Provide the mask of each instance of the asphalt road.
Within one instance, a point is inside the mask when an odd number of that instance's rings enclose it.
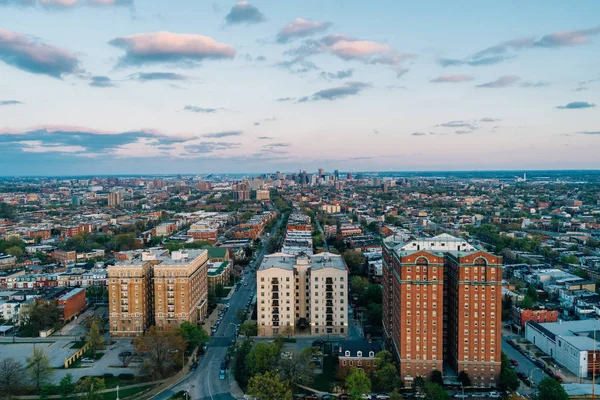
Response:
[[[502,336],[502,351],[511,359],[515,360],[519,363],[515,368],[515,372],[521,372],[525,374],[529,377],[531,373],[531,380],[536,383],[536,387],[543,379],[550,377],[530,360],[506,342],[510,337]],[[521,392],[527,393],[531,392],[531,388],[526,387],[521,381]]]
[[[232,400],[236,399],[230,394],[230,379],[235,379],[228,369],[225,380],[219,380],[220,366],[225,358],[229,344],[235,336],[235,324],[240,323],[236,317],[236,310],[245,307],[249,299],[254,297],[256,290],[256,279],[254,273],[248,272],[251,268],[247,268],[242,284],[229,300],[230,308],[225,314],[215,334],[211,336],[205,355],[199,359],[198,367],[188,376],[168,390],[162,392],[151,399],[156,400],[166,400],[181,390],[186,390],[190,396],[190,400]],[[254,263],[248,267],[258,267],[267,250],[264,244],[261,251],[256,257]],[[274,234],[281,223],[281,218],[269,234]],[[265,244],[265,237],[261,239]]]

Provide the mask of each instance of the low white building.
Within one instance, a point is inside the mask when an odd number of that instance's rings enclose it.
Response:
[[[553,323],[545,323],[541,324],[530,321],[525,326],[525,337],[543,352],[551,356],[555,362],[563,366],[579,377],[586,378],[592,374],[592,361],[595,353],[599,361],[600,359],[600,344],[594,339],[594,335],[600,341],[600,321],[594,320],[580,320],[578,321],[561,321]],[[598,367],[595,372],[598,373],[600,369]]]

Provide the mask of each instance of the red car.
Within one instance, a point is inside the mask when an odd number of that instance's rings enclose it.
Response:
[[[510,360],[510,361],[512,365],[517,366],[519,365],[517,361],[513,359]]]

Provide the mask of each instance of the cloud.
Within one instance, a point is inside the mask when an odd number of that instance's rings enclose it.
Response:
[[[226,23],[230,25],[237,24],[253,24],[260,23],[265,21],[265,17],[255,6],[251,5],[246,1],[239,1],[234,5],[230,11],[225,17]]]
[[[324,31],[331,27],[333,24],[329,22],[322,22],[307,20],[302,18],[298,18],[286,25],[277,33],[276,40],[277,43],[286,43],[295,39],[310,36]]]
[[[322,71],[320,74],[320,77],[329,80],[342,79],[351,78],[354,72],[354,69],[348,69],[346,70],[342,70],[335,72],[335,73]]]
[[[415,136],[424,136],[427,134],[424,132],[414,132],[410,135]]]
[[[291,55],[302,58],[324,53],[330,54],[347,61],[358,61],[369,64],[397,65],[409,59],[414,57],[414,55],[405,53],[400,53],[387,44],[373,41],[356,39],[344,34],[333,34],[320,38],[319,40],[307,39],[298,47],[288,50],[285,54]]]
[[[453,133],[460,135],[470,134],[473,132],[470,130],[457,130]]]
[[[576,133],[579,133],[577,134],[590,135],[600,135],[600,131],[581,131]]]
[[[324,100],[329,100],[331,101],[343,98],[349,96],[357,95],[363,90],[371,86],[370,84],[361,82],[347,82],[344,86],[325,89],[319,91],[315,93],[309,97],[304,97],[298,100],[298,102],[302,102]]]
[[[76,73],[79,69],[79,60],[66,50],[46,44],[37,40],[32,40],[21,34],[8,31],[0,28],[0,61],[17,68],[32,73],[45,75],[60,79],[64,76]]]
[[[115,38],[108,43],[113,46],[125,50],[126,54],[120,58],[119,66],[139,66],[148,64],[165,63],[193,64],[208,59],[232,59],[237,51],[229,45],[220,43],[209,37],[196,34],[182,34],[167,32],[157,32],[155,33],[142,33],[129,36]]]
[[[513,75],[509,75],[505,76],[501,76],[496,80],[481,84],[475,86],[481,88],[503,88],[511,86],[520,80],[520,77]]]
[[[90,80],[89,85],[93,87],[106,88],[111,87],[115,87],[116,85],[109,77],[105,76],[92,76]]]
[[[474,122],[467,121],[461,120],[454,120],[456,121],[451,121],[444,123],[436,125],[436,127],[453,128],[468,128],[468,130],[475,130],[479,128],[479,126]]]
[[[523,82],[520,86],[524,88],[537,88],[546,87],[550,85],[550,82],[544,81],[538,81],[536,82]]]
[[[576,102],[571,102],[565,105],[555,107],[558,109],[582,109],[595,107],[596,105],[592,103],[580,101],[574,101]]]
[[[277,121],[277,118],[275,117],[270,117],[272,118],[267,118],[260,121],[255,122],[254,125],[257,126],[261,125],[261,123],[272,122]]]
[[[150,81],[158,81],[162,80],[171,81],[186,81],[191,78],[186,75],[176,73],[166,72],[140,72],[130,75],[129,75],[128,79],[138,81],[144,83]]]
[[[0,106],[18,105],[24,104],[22,102],[15,100],[0,100]]]
[[[481,122],[489,122],[487,123],[498,122],[502,120],[498,118],[486,117],[485,117],[480,119]]]
[[[134,7],[134,0],[0,0],[0,6],[34,7],[42,9],[54,10],[67,10],[79,7],[127,7]]]
[[[290,60],[277,63],[276,66],[286,69],[292,73],[296,73],[301,74],[311,71],[320,69],[316,64],[301,57],[296,57]]]
[[[429,81],[432,83],[458,83],[467,81],[471,81],[475,78],[469,75],[453,74],[455,75],[443,75],[438,77],[431,80]]]
[[[288,143],[283,143],[279,142],[277,143],[273,143],[262,146],[265,148],[274,148],[287,147],[292,146]]]
[[[281,102],[287,102],[296,100],[296,98],[292,97],[282,97],[277,99],[274,101]]]
[[[221,132],[205,134],[204,133],[203,137],[212,138],[219,138],[228,137],[239,136],[243,135],[243,131],[223,131],[225,132]]]
[[[267,136],[258,136],[257,139],[262,140],[271,140],[275,138],[268,136]]]
[[[187,105],[184,108],[185,111],[189,111],[195,113],[216,113],[216,112],[221,110],[225,110],[225,108],[206,108],[197,106]]]
[[[443,58],[438,60],[438,63],[445,67],[462,65],[481,66],[496,64],[516,57],[515,53],[523,50],[537,48],[550,48],[569,47],[581,45],[589,43],[592,36],[600,35],[600,25],[592,28],[578,30],[560,31],[545,35],[538,39],[534,37],[525,37],[509,40],[484,49],[464,59],[453,59]]]

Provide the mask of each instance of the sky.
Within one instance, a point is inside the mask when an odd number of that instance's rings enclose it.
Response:
[[[414,1],[380,0],[369,2],[350,0],[257,1],[149,0],[0,0],[0,175],[168,174],[181,173],[253,173],[303,170],[379,171],[582,169],[600,169],[600,2],[593,0],[574,2],[542,1]]]

